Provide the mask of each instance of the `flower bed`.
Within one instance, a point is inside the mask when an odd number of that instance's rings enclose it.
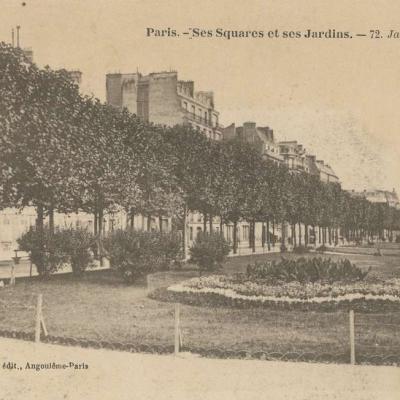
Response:
[[[192,304],[204,304],[204,299],[208,305],[218,305],[248,307],[271,307],[314,310],[332,310],[344,307],[353,307],[359,310],[367,311],[385,308],[400,310],[400,279],[394,279],[383,282],[375,282],[361,281],[348,283],[344,282],[325,283],[321,282],[307,283],[294,282],[270,283],[241,280],[231,276],[214,275],[206,277],[195,278],[169,287],[164,295],[164,300],[181,301]]]

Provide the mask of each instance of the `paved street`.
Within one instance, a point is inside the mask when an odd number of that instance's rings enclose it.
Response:
[[[190,355],[181,357],[134,354],[105,350],[97,350],[41,344],[0,338],[0,366],[8,362],[15,363],[21,370],[0,369],[0,398],[5,400],[66,399],[70,400],[81,399],[111,400],[136,399],[202,399],[270,399],[311,400],[315,399],[366,400],[372,399],[387,400],[400,400],[400,368],[384,367],[272,362],[252,360],[222,360],[198,358]],[[43,370],[39,371],[25,369],[27,363],[85,363],[88,369]]]
[[[256,254],[263,254],[274,253],[279,252],[279,246],[274,247],[268,253],[267,247],[257,246],[255,253],[252,252],[252,249],[247,246],[238,247],[238,251],[236,255],[231,252],[230,256],[240,256]],[[18,277],[26,277],[30,276],[30,262],[27,257],[21,259],[19,264],[15,266],[15,275],[18,279]],[[0,279],[9,279],[11,272],[11,268],[14,261],[8,260],[0,260]],[[71,272],[71,268],[67,266],[57,273],[64,273]],[[37,274],[35,266],[33,264],[32,269],[32,276],[36,276]],[[105,267],[107,267],[107,261],[105,258]],[[98,266],[96,269],[100,269]]]
[[[20,277],[26,277],[30,276],[30,262],[27,260],[21,260],[20,264],[15,266],[15,274],[16,278]],[[6,262],[2,261],[0,264],[0,280],[4,279],[8,279],[10,278],[12,262]],[[56,274],[68,273],[72,272],[71,266],[67,265],[61,270],[56,272]],[[98,264],[94,269],[93,267],[92,270],[105,269],[110,268],[106,259],[104,261],[104,267],[100,267]],[[32,269],[32,276],[37,276],[36,268],[33,264]]]
[[[30,274],[30,264],[29,260],[23,259],[22,259],[19,264],[15,266],[15,276],[18,277],[29,276]],[[0,279],[7,279],[9,278],[11,273],[11,269],[13,262],[11,261],[3,260],[5,261],[0,261]],[[37,275],[36,270],[36,269],[33,265],[32,270],[32,274],[33,276]]]

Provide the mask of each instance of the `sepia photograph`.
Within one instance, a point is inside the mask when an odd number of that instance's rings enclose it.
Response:
[[[249,0],[243,3],[231,0],[0,0],[0,400],[98,400],[149,399],[400,400],[400,30],[400,3],[395,0]]]

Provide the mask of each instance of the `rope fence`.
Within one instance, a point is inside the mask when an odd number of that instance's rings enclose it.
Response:
[[[333,350],[324,351],[322,346],[314,351],[307,349],[300,351],[295,348],[289,350],[281,348],[272,341],[267,346],[276,347],[276,351],[269,349],[256,349],[250,346],[246,349],[245,342],[238,345],[244,348],[229,348],[229,343],[225,346],[216,346],[211,343],[197,343],[193,338],[193,330],[198,329],[188,325],[189,316],[188,309],[175,302],[172,309],[169,313],[173,327],[169,343],[133,343],[129,341],[112,341],[103,339],[101,335],[96,335],[99,339],[53,335],[46,325],[46,309],[43,305],[43,296],[40,292],[34,296],[28,296],[26,305],[0,301],[0,308],[4,322],[5,311],[24,310],[27,317],[26,325],[20,326],[18,330],[0,329],[0,336],[5,337],[40,342],[99,349],[108,349],[132,352],[141,352],[157,354],[174,354],[178,357],[181,352],[188,352],[206,357],[220,358],[318,362],[359,364],[364,363],[379,365],[400,365],[400,343],[398,329],[400,325],[400,313],[387,314],[358,314],[351,310],[347,313],[347,326],[336,327],[338,336],[342,335]],[[380,319],[391,321],[379,325],[389,327],[394,337],[384,337],[378,340],[380,333],[371,331],[369,322]],[[201,321],[203,326],[207,328],[205,335],[209,334],[214,331],[218,335],[213,324],[222,322],[219,314],[215,310],[214,321],[210,316],[206,317]],[[297,324],[287,326],[288,333],[307,326],[307,322],[312,322],[314,313],[305,313],[304,326]],[[250,328],[247,334],[248,342],[255,341]],[[325,324],[332,315],[327,314]],[[345,317],[346,313],[341,313],[338,317]],[[342,321],[346,325],[346,318]],[[336,326],[332,324],[333,331]],[[336,319],[336,325],[340,319]]]

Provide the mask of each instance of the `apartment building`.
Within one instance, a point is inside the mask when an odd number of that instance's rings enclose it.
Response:
[[[222,139],[222,127],[219,121],[219,113],[215,108],[213,91],[195,91],[194,82],[178,80],[178,74],[175,70],[171,72],[157,72],[144,75],[138,72],[125,74],[117,73],[106,75],[106,97],[108,103],[120,109],[125,108],[145,121],[168,126],[172,126],[180,124],[189,125],[203,133],[211,139],[218,140]]]
[[[290,170],[310,173],[310,166],[308,161],[307,163],[307,157],[306,149],[300,144],[296,141],[282,141],[278,143],[279,149],[279,153]]]
[[[268,127],[257,127],[255,122],[245,122],[242,126],[236,127],[234,122],[223,130],[223,139],[228,140],[234,138],[239,138],[254,145],[263,155],[267,159],[268,159],[278,164],[285,162],[279,151],[279,147],[274,138],[274,133],[272,129]]]
[[[378,203],[387,205],[395,208],[400,210],[400,200],[394,188],[392,191],[373,189],[368,190],[366,189],[362,191],[356,191],[354,190],[348,191],[351,196],[364,198],[373,203]]]

